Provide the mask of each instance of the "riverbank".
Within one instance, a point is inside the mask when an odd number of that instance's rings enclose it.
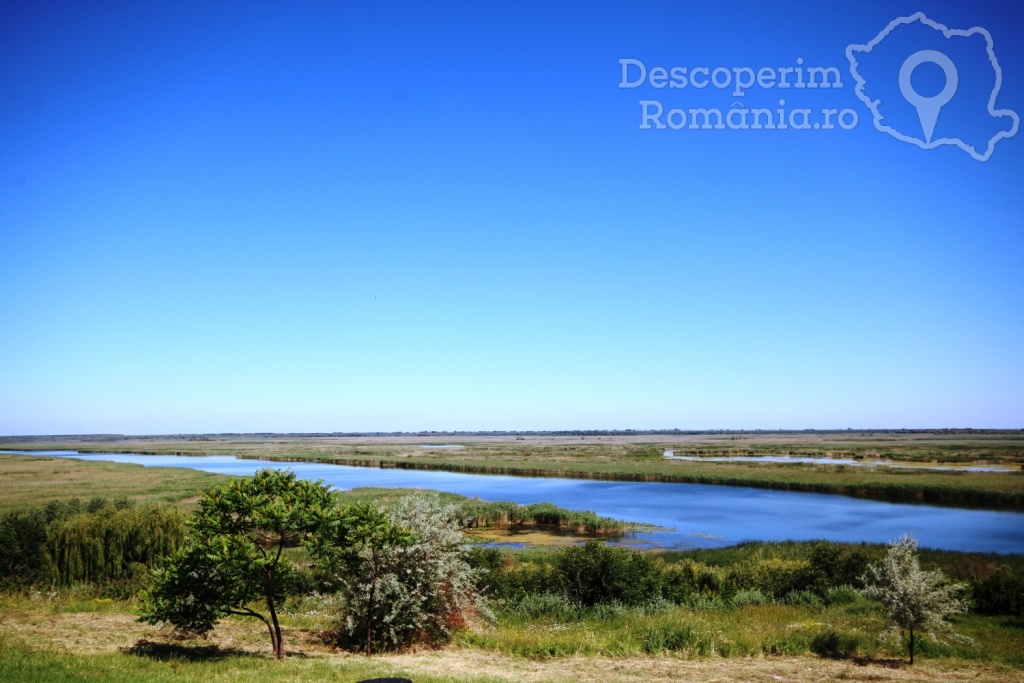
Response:
[[[1024,433],[1019,431],[963,432],[945,430],[920,432],[853,432],[602,436],[428,436],[354,437],[273,435],[225,435],[169,437],[110,437],[98,438],[40,437],[0,440],[0,449],[71,449],[86,453],[137,453],[157,455],[229,455],[280,462],[308,462],[484,474],[631,481],[711,484],[836,494],[897,502],[913,502],[997,510],[1024,510],[1024,474],[1019,471],[1024,458]],[[777,455],[854,459],[866,462],[884,460],[920,466],[906,469],[765,462],[750,463],[668,460],[662,456],[665,450],[700,457]],[[943,471],[924,469],[932,464],[1016,467],[1013,473]]]

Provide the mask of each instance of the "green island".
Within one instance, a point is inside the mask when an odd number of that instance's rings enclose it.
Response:
[[[858,590],[864,571],[885,556],[886,546],[824,542],[748,543],[726,548],[647,553],[603,543],[641,526],[644,520],[614,520],[546,505],[524,506],[439,494],[440,501],[458,509],[469,562],[494,615],[491,620],[463,624],[437,648],[421,643],[367,657],[337,642],[337,602],[301,570],[279,613],[290,655],[279,662],[267,648],[266,635],[253,620],[229,615],[204,635],[138,621],[164,545],[133,540],[139,555],[110,550],[137,525],[163,529],[162,543],[173,545],[206,491],[238,478],[192,471],[38,456],[0,455],[0,681],[355,681],[395,675],[426,683],[473,681],[871,680],[1017,681],[1024,671],[1024,556],[920,550],[920,564],[966,586],[967,612],[949,617],[958,639],[918,639],[916,663],[908,666],[906,640],[880,638],[888,627],[884,607]],[[313,460],[402,467],[748,485],[1016,509],[1022,505],[1021,433],[834,433],[809,434],[602,435],[282,437],[233,436],[5,440],[0,448],[199,455],[230,454],[278,461]],[[889,460],[911,468],[665,460],[663,451],[698,457],[781,455]],[[333,494],[339,505],[371,505],[386,511],[424,493],[415,489],[362,489]],[[929,470],[930,465],[999,466],[1016,471],[998,473]],[[294,546],[284,556],[302,569],[311,557]],[[525,543],[525,548],[494,547],[492,540]],[[71,556],[83,558],[78,564],[51,560]]]

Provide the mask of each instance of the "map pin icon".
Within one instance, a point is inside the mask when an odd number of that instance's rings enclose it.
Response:
[[[899,88],[905,99],[916,108],[926,140],[929,144],[941,109],[955,94],[958,84],[958,72],[952,60],[943,53],[933,50],[922,50],[913,54],[904,61],[899,74]],[[928,97],[922,96],[914,90],[911,80],[911,76],[917,67],[925,62],[937,64],[944,71],[946,82],[941,92],[934,96]]]

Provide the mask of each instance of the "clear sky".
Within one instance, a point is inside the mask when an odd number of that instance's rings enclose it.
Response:
[[[994,108],[1024,115],[1024,10],[1018,2],[595,2],[509,3],[33,2],[0,3],[0,434],[519,429],[1024,427],[1024,132],[998,141],[984,162],[952,143],[926,147],[918,110],[897,96],[901,61],[917,49],[939,49],[956,63],[959,89],[939,114],[931,141],[960,139],[977,151],[1012,119],[986,112],[995,74],[978,33],[955,44],[919,23],[885,37],[862,68],[868,100],[881,98],[885,119],[921,145],[876,130],[868,105],[858,97],[846,46],[869,44],[892,20],[918,12],[951,29],[987,28],[1003,77]],[[735,109],[810,109],[818,130],[668,127],[693,108]],[[622,59],[688,71],[687,87],[623,86]],[[779,88],[779,70],[800,65],[838,68],[842,88]],[[947,74],[934,60],[912,72],[913,91],[929,98],[943,89]],[[769,87],[698,87],[717,66],[719,82],[767,67]],[[665,130],[640,128],[652,102],[663,108]],[[852,112],[830,129],[820,126],[825,108]]]

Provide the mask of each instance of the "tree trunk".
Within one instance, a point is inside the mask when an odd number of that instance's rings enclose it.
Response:
[[[283,644],[283,637],[273,601],[272,599],[268,599],[267,602],[270,613],[273,626],[271,633],[274,651],[275,656],[279,659],[285,658],[285,652]]]
[[[366,656],[371,656],[372,630],[372,618],[374,605],[377,576],[378,573],[375,565],[373,572],[370,593],[368,604],[366,627],[367,638],[366,643]]]
[[[279,651],[279,634],[276,634],[272,623],[267,619],[261,615],[251,610],[247,609],[244,611],[232,611],[229,613],[245,616],[250,616],[255,617],[262,621],[267,627],[271,638],[273,651],[276,657]]]
[[[915,647],[915,643],[914,630],[912,627],[909,631],[910,637],[909,644],[910,664],[913,665],[914,661]]]

